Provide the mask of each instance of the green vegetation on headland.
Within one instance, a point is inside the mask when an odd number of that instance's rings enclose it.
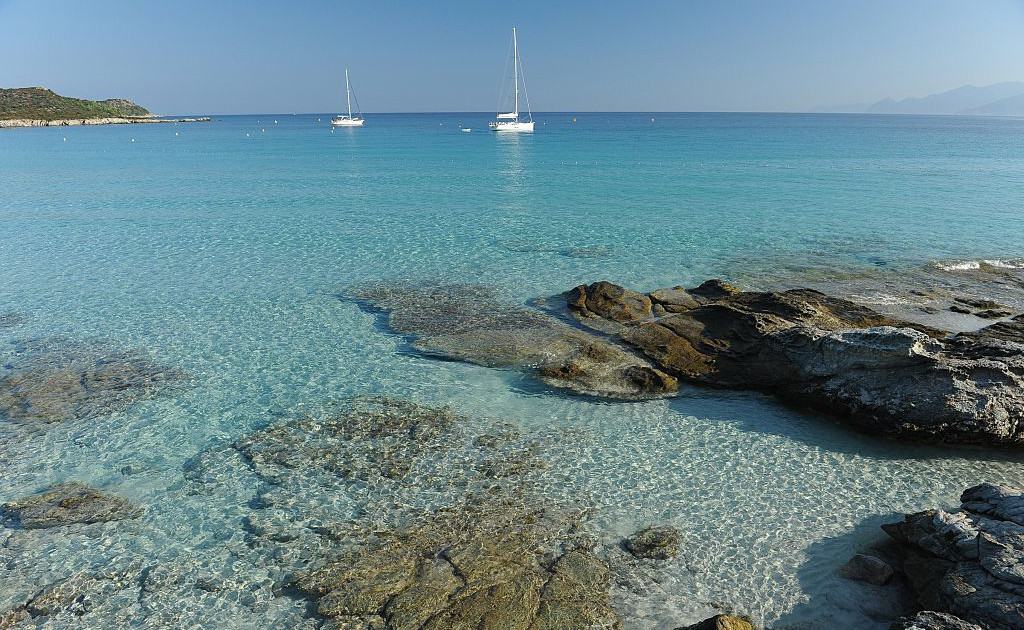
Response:
[[[0,120],[51,120],[138,117],[150,115],[148,110],[128,100],[122,99],[110,99],[99,101],[72,98],[59,95],[49,89],[40,87],[0,89]]]

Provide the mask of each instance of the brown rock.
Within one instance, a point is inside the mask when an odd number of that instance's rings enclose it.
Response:
[[[620,323],[633,322],[650,317],[652,304],[650,297],[608,282],[601,281],[588,285],[580,285],[567,294],[567,304],[571,311],[583,317],[595,317]]]
[[[678,628],[675,630],[757,630],[749,619],[738,617],[731,615],[718,615],[691,626]]]
[[[39,494],[7,502],[4,506],[5,520],[8,524],[29,529],[38,529],[62,526],[79,523],[86,524],[136,518],[142,514],[142,509],[122,498],[102,492],[79,482],[70,482],[53,486]]]

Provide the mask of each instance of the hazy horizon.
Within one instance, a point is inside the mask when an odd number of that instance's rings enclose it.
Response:
[[[122,96],[161,114],[335,113],[344,103],[344,67],[349,67],[363,111],[378,113],[494,112],[513,23],[506,11],[479,7],[467,0],[421,5],[404,1],[344,10],[325,0],[287,4],[227,2],[211,5],[189,0],[173,5],[121,0],[96,6],[76,1],[39,3],[26,0],[0,0],[0,54],[12,61],[0,68],[0,87],[44,86],[64,95],[98,99]],[[885,98],[923,97],[966,85],[980,86],[1024,79],[1019,60],[1024,59],[1024,1],[998,0],[977,5],[949,0],[938,1],[817,3],[806,0],[771,6],[749,0],[722,5],[706,2],[641,1],[625,11],[621,5],[566,2],[553,6],[531,0],[518,5],[515,17],[533,110],[540,112],[806,112],[841,103],[872,103]]]

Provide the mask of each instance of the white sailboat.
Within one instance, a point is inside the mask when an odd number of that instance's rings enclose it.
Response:
[[[522,70],[522,66],[518,51],[516,30],[513,26],[513,51],[514,69],[513,78],[515,99],[513,112],[497,113],[497,120],[489,123],[490,128],[498,132],[533,132],[534,126],[525,81],[525,75]],[[519,97],[520,76],[522,79],[523,93],[526,100],[526,120],[521,120]]]
[[[358,105],[358,101],[356,101],[357,113],[354,118],[352,114],[352,106],[353,94],[351,89],[349,80],[348,69],[345,70],[346,86],[346,91],[348,114],[339,116],[332,118],[331,122],[332,126],[343,126],[347,127],[362,126],[365,122],[361,115]]]

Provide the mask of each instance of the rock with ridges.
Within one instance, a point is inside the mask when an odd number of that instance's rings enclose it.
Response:
[[[674,287],[666,289],[658,289],[648,294],[654,304],[660,305],[668,312],[682,312],[696,308],[701,304],[682,287]]]
[[[738,292],[712,280],[689,292],[701,306],[627,323],[607,322],[618,327],[618,338],[635,348],[667,374],[705,385],[770,392],[846,419],[851,425],[876,433],[913,439],[992,444],[1024,444],[1024,424],[1015,420],[1024,417],[1024,315],[976,332],[953,335],[917,324],[890,318],[860,305],[805,289],[776,292]]]
[[[652,299],[648,296],[605,281],[601,281],[588,285],[581,285],[571,290],[567,295],[567,304],[572,312],[584,318],[594,317],[619,323],[634,322],[651,316]]]
[[[1024,525],[1003,517],[1016,515],[1024,492],[1009,487],[983,484],[965,491],[961,512],[931,510],[906,516],[903,522],[883,526],[884,530],[907,548],[902,568],[920,604],[927,609],[954,615],[965,621],[992,630],[1008,630],[1024,627]]]
[[[4,506],[5,522],[9,525],[17,526],[27,529],[40,529],[75,524],[87,524],[136,518],[142,514],[142,509],[122,498],[102,492],[79,482],[70,482],[53,486],[39,494],[7,502]]]

